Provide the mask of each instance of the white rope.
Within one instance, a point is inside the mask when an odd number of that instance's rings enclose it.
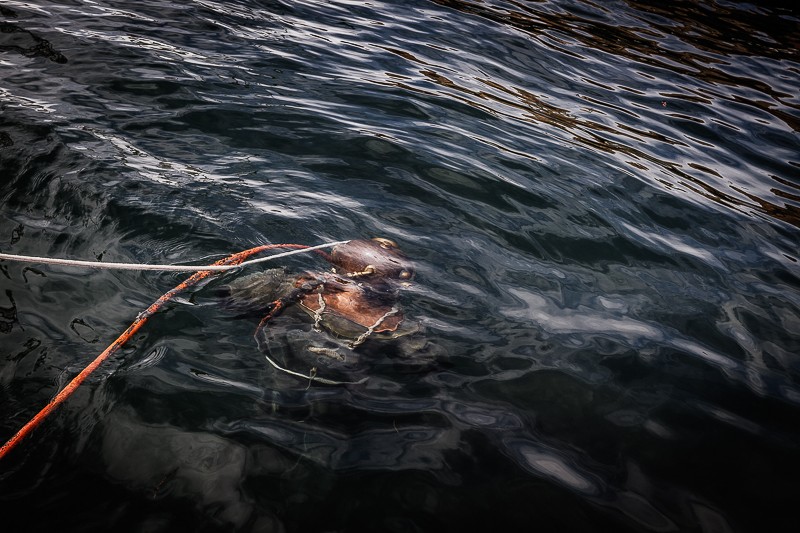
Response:
[[[366,341],[368,337],[374,333],[375,329],[380,326],[385,319],[399,312],[400,309],[395,305],[381,317],[371,326],[362,334],[356,339],[352,342],[348,344],[351,349],[354,349]]]
[[[169,271],[186,272],[209,271],[223,271],[242,268],[255,264],[289,256],[347,243],[348,241],[337,241],[311,247],[284,252],[257,259],[246,261],[236,265],[208,265],[204,266],[186,265],[170,265],[98,262],[20,255],[0,253],[0,258],[11,261],[58,265],[102,269],[149,271]]]
[[[266,360],[276,369],[294,376],[309,380],[309,382],[314,381],[329,385],[345,385],[349,384],[356,385],[361,384],[367,381],[368,377],[362,379],[357,381],[337,381],[319,377],[316,376],[316,369],[312,369],[313,373],[309,375],[305,375],[282,367],[272,360],[269,356],[265,355]]]

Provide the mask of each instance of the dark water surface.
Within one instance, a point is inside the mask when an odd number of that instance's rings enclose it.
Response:
[[[403,298],[407,316],[422,323],[434,357],[418,364],[397,363],[389,347],[371,345],[358,372],[371,377],[362,385],[327,387],[277,372],[268,365],[251,335],[257,319],[236,315],[220,306],[213,289],[238,277],[228,273],[170,303],[0,465],[0,509],[4,531],[681,531],[714,532],[771,531],[796,516],[800,468],[800,12],[776,5],[733,2],[449,1],[29,1],[3,0],[0,17],[0,251],[106,261],[166,263],[203,262],[262,243],[317,243],[375,236],[392,237],[416,262],[418,276]],[[185,278],[185,274],[106,271],[0,262],[0,442],[10,437],[158,296]],[[281,261],[292,270],[327,268],[310,254]],[[275,331],[295,331],[276,320]]]

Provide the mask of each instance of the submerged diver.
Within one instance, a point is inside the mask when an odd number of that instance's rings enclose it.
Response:
[[[353,383],[353,377],[365,371],[365,354],[371,362],[389,362],[393,365],[414,366],[431,361],[431,345],[421,336],[421,324],[407,321],[400,303],[400,289],[409,286],[414,276],[413,265],[392,240],[380,238],[369,240],[355,240],[335,246],[327,258],[333,266],[331,272],[307,272],[294,277],[281,267],[244,277],[224,287],[223,292],[231,307],[251,312],[257,309],[267,312],[256,329],[255,340],[271,365],[280,370],[306,379],[332,384]],[[348,381],[333,381],[330,376],[342,377]],[[303,372],[288,369],[295,367]]]

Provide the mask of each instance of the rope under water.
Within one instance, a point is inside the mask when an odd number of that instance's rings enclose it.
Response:
[[[232,268],[240,268],[246,265],[271,260],[293,254],[313,251],[339,244],[348,241],[341,241],[312,247],[296,244],[281,244],[263,245],[236,253],[218,261],[214,265],[203,267],[187,267],[191,270],[200,269],[200,270],[160,297],[136,318],[124,332],[76,376],[14,435],[0,447],[0,460],[4,457],[38,426],[44,421],[49,414],[70,397],[95,369],[123,346],[144,324],[152,316],[166,303],[183,290],[190,287],[219,270],[228,270]],[[109,265],[124,265],[124,269],[131,269],[129,264],[109,263],[100,263],[66,260],[52,260],[48,258],[34,258],[18,259],[25,256],[11,256],[11,260],[46,260],[41,262],[98,268],[105,268]],[[250,255],[277,248],[294,248],[295,250],[270,256],[258,260],[244,261]],[[174,270],[170,264],[166,269],[159,265],[138,265],[149,267],[144,270]],[[9,259],[9,254],[0,254],[0,258]]]

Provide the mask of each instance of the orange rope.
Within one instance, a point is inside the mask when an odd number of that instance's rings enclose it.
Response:
[[[209,271],[201,271],[194,274],[159,298],[137,317],[125,331],[74,378],[40,411],[0,448],[0,460],[9,453],[14,447],[34,430],[48,415],[73,394],[78,387],[86,380],[91,373],[120,348],[143,326],[146,321],[179,292],[194,285],[215,272]],[[274,244],[259,246],[237,253],[218,261],[213,265],[237,265],[253,254],[276,248],[293,248],[298,249],[309,248],[309,246],[294,244]],[[329,258],[328,254],[317,251],[324,257]]]

